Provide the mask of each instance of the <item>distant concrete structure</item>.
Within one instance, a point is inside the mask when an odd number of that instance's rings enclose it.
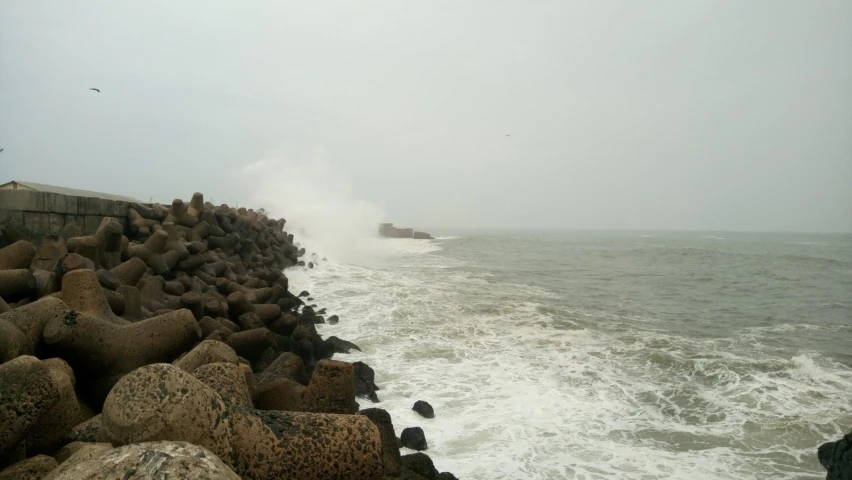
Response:
[[[137,199],[125,196],[41,184],[33,182],[18,181],[11,181],[0,186],[0,226],[13,221],[26,227],[34,233],[41,235],[58,233],[67,223],[76,222],[86,234],[94,234],[104,217],[115,217],[122,225],[127,226],[128,210],[133,203],[144,203]]]
[[[52,193],[82,197],[93,197],[117,201],[122,201],[132,203],[144,203],[140,200],[132,197],[70,188],[49,185],[26,181],[14,181],[0,185],[0,190],[19,190]]]
[[[403,238],[426,239],[432,239],[433,237],[427,233],[423,232],[418,232],[411,228],[402,228],[394,227],[393,223],[383,223],[379,225],[379,235],[384,237],[393,238]]]

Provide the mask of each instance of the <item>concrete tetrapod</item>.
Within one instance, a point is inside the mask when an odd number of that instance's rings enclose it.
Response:
[[[312,479],[381,479],[383,474],[381,441],[378,430],[367,417],[354,415],[330,415],[256,410],[243,407],[230,407],[217,392],[183,370],[167,364],[155,364],[142,367],[123,377],[111,391],[104,405],[101,435],[104,441],[120,444],[158,440],[185,441],[205,447],[217,455],[240,476],[257,480],[287,478]]]
[[[25,442],[27,454],[41,453],[57,448],[63,435],[75,425],[83,420],[75,394],[72,380],[59,368],[51,368],[51,365],[31,356],[20,356],[0,366],[0,425],[5,426],[0,431],[0,465],[4,464],[7,456],[20,442]]]
[[[43,480],[86,480],[119,479],[127,480],[140,479],[203,480],[239,480],[240,478],[214,454],[205,448],[184,442],[174,442],[161,441],[134,444],[113,448],[109,445],[99,444],[85,445],[49,474]]]
[[[72,365],[77,373],[85,372],[88,393],[94,406],[99,406],[116,381],[125,374],[143,365],[174,360],[178,355],[200,339],[201,330],[191,313],[182,309],[126,325],[118,325],[91,315],[70,310],[51,319],[44,328],[43,337],[45,343],[52,351]]]

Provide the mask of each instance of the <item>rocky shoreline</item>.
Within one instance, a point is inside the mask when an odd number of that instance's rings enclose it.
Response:
[[[360,408],[359,402],[379,402],[373,371],[366,363],[332,359],[359,347],[336,337],[322,338],[314,325],[339,321],[311,302],[310,292],[291,293],[285,269],[303,266],[305,252],[285,230],[285,219],[273,220],[252,210],[207,204],[197,192],[187,204],[177,199],[169,206],[137,203],[129,206],[127,219],[105,217],[93,235],[84,235],[80,226],[69,221],[57,235],[34,232],[13,221],[0,228],[0,479],[46,479],[147,478],[268,479],[454,479],[452,473],[439,473],[426,453],[400,455],[400,445],[424,451],[428,444],[421,428],[406,428],[398,438],[389,413],[381,408]],[[419,401],[414,409],[427,419],[435,415],[430,405]]]

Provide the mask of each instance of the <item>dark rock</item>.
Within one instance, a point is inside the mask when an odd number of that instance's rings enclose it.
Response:
[[[852,480],[852,431],[840,439],[836,441],[824,443],[818,449],[818,458],[820,463],[827,471],[826,480]]]
[[[333,347],[335,353],[341,353],[346,354],[350,353],[350,350],[353,349],[360,351],[362,350],[359,347],[353,343],[339,338],[335,336],[331,336],[325,341]]]
[[[57,461],[52,457],[44,455],[38,455],[26,460],[16,463],[10,467],[0,472],[0,480],[36,480],[44,478],[47,474],[54,470],[58,465]]]
[[[355,371],[355,389],[356,395],[365,396],[375,403],[380,401],[379,400],[375,392],[379,389],[375,382],[375,371],[365,363],[359,361],[353,363]]]
[[[385,410],[377,408],[368,408],[361,411],[357,414],[367,416],[378,428],[381,436],[384,468],[384,474],[387,476],[397,476],[400,470],[400,452],[390,414]]]
[[[301,291],[303,292],[299,293],[298,297],[306,297],[310,296],[310,293],[307,291]]]
[[[338,323],[339,322],[339,318],[338,315],[332,315],[326,320],[328,324],[334,325]]]
[[[329,360],[321,360],[316,366],[304,395],[303,410],[309,412],[343,414],[356,414],[354,370],[351,363]]]
[[[425,418],[433,418],[435,416],[433,407],[426,401],[419,400],[414,403],[413,410]]]
[[[401,458],[401,462],[405,467],[429,480],[433,480],[437,477],[438,472],[429,456],[423,453],[418,453],[403,455]]]
[[[448,472],[442,472],[435,477],[435,480],[459,480],[452,473]]]
[[[404,447],[420,451],[429,449],[428,447],[424,432],[420,427],[408,427],[403,430],[400,437],[402,444]]]

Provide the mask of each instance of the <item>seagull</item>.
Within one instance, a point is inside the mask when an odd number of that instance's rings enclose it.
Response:
[[[512,134],[506,134],[505,136],[507,137],[511,135]]]
[[[97,88],[90,88],[89,90],[91,91],[95,91],[99,93],[100,93],[100,90]]]
[[[0,153],[2,153],[4,149],[2,148],[0,148]]]

